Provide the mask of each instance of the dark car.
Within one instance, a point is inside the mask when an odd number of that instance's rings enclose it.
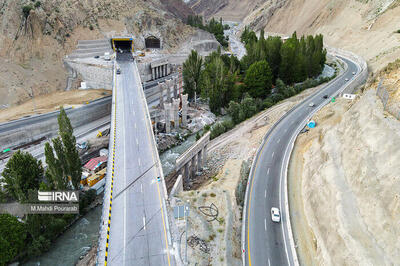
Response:
[[[121,70],[119,69],[117,69],[116,74],[121,74]]]
[[[324,95],[323,98],[326,99],[328,98],[328,95]]]

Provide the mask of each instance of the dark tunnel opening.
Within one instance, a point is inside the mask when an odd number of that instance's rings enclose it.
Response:
[[[153,36],[150,36],[145,39],[145,44],[146,48],[161,48],[161,44],[160,39],[157,38]]]
[[[132,40],[113,40],[114,48],[116,52],[122,52],[122,50],[125,54],[127,52],[131,52],[133,51],[132,47],[133,43]]]

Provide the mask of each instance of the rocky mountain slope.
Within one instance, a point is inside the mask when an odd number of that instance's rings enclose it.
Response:
[[[352,101],[341,98],[325,107],[312,118],[317,122],[317,127],[298,137],[292,158],[289,178],[300,187],[292,206],[303,206],[296,209],[294,227],[295,236],[300,258],[303,265],[398,265],[400,258],[398,236],[400,232],[400,196],[399,192],[400,180],[399,146],[400,140],[400,123],[396,118],[384,111],[381,100],[376,96],[377,81],[370,85],[356,100]],[[390,84],[398,78],[400,71],[397,65],[378,75]],[[396,102],[395,95],[391,95]]]
[[[165,49],[173,49],[194,31],[181,21],[193,12],[180,1],[170,0],[117,0],[113,1],[103,0],[86,0],[82,1],[74,0],[2,0],[0,4],[0,109],[24,101],[32,94],[31,87],[35,95],[65,88],[66,71],[63,67],[62,58],[74,49],[78,39],[95,39],[108,37],[114,34],[132,34],[137,37],[140,33],[154,33],[163,38]],[[142,50],[143,42],[137,41],[138,48]]]
[[[192,0],[190,4],[196,12],[209,16],[221,16],[227,20],[243,21],[243,25],[249,25],[255,32],[263,29],[267,32],[283,33],[289,35],[295,31],[299,34],[306,34],[323,33],[326,44],[353,51],[365,58],[372,70],[380,69],[389,62],[400,56],[400,33],[396,33],[400,28],[400,0],[342,0],[338,1],[328,0],[245,0],[241,1],[235,0],[216,0],[214,5],[215,9],[208,9],[207,0]]]

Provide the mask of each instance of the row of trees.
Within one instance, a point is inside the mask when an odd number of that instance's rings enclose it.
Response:
[[[213,18],[207,23],[203,25],[203,18],[202,16],[194,15],[195,16],[189,15],[187,19],[187,24],[191,26],[196,27],[209,32],[213,34],[217,40],[223,47],[227,47],[229,38],[224,36],[224,29],[228,29],[230,27],[227,25],[223,25],[221,17],[219,22]]]
[[[279,78],[287,84],[297,83],[316,76],[322,72],[326,59],[326,51],[323,47],[323,37],[321,34],[314,37],[310,35],[306,37],[297,38],[296,32],[284,42],[280,37],[269,37],[265,39],[263,29],[260,33],[260,38],[257,38],[255,33],[246,27],[241,36],[241,40],[245,43],[246,47],[247,53],[242,60],[242,66],[245,71],[253,64],[259,61],[266,60],[269,65],[273,75],[274,82]]]
[[[54,190],[77,189],[79,186],[81,175],[81,163],[78,152],[76,148],[76,140],[73,134],[73,129],[64,109],[61,108],[58,118],[59,132],[59,136],[52,140],[53,147],[48,143],[45,144],[45,153],[47,169],[42,166],[42,162],[26,152],[18,151],[9,159],[2,174],[4,179],[4,190],[2,194],[3,201],[15,201],[23,203],[33,200],[28,196],[39,190]],[[16,258],[18,256],[20,258],[37,256],[48,249],[52,241],[71,223],[75,216],[70,214],[48,215],[30,214],[25,216],[23,222],[19,221],[16,217],[8,214],[0,214],[0,265],[4,265]],[[91,190],[80,197],[80,212],[84,211],[85,207],[95,199],[96,195],[95,191]]]
[[[262,30],[258,39],[254,32],[246,28],[241,37],[242,41],[246,44],[247,53],[240,62],[234,55],[221,54],[221,49],[202,59],[195,50],[190,55],[183,65],[184,90],[192,100],[199,95],[203,98],[209,100],[209,105],[212,112],[219,114],[222,108],[227,108],[230,101],[240,102],[246,93],[251,97],[262,101],[268,97],[272,103],[277,99],[283,99],[288,95],[292,95],[295,90],[291,85],[314,77],[321,73],[326,60],[326,51],[323,47],[323,39],[322,35],[302,37],[298,39],[295,32],[290,38],[283,42],[280,37],[270,37],[266,39]]]

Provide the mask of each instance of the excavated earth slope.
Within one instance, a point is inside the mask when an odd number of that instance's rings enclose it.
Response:
[[[62,58],[76,48],[77,40],[101,39],[120,34],[131,34],[135,37],[135,49],[143,49],[144,43],[139,34],[155,34],[162,38],[164,48],[172,50],[181,44],[194,30],[182,22],[192,11],[181,2],[170,0],[153,0],[149,1],[141,0],[113,0],[80,1],[74,0],[45,0],[39,1],[17,0],[2,0],[0,4],[0,108],[18,104],[28,99],[32,88],[35,95],[48,93],[52,91],[64,89],[66,84],[66,71],[63,67]],[[24,15],[22,7],[31,5],[32,9]]]

